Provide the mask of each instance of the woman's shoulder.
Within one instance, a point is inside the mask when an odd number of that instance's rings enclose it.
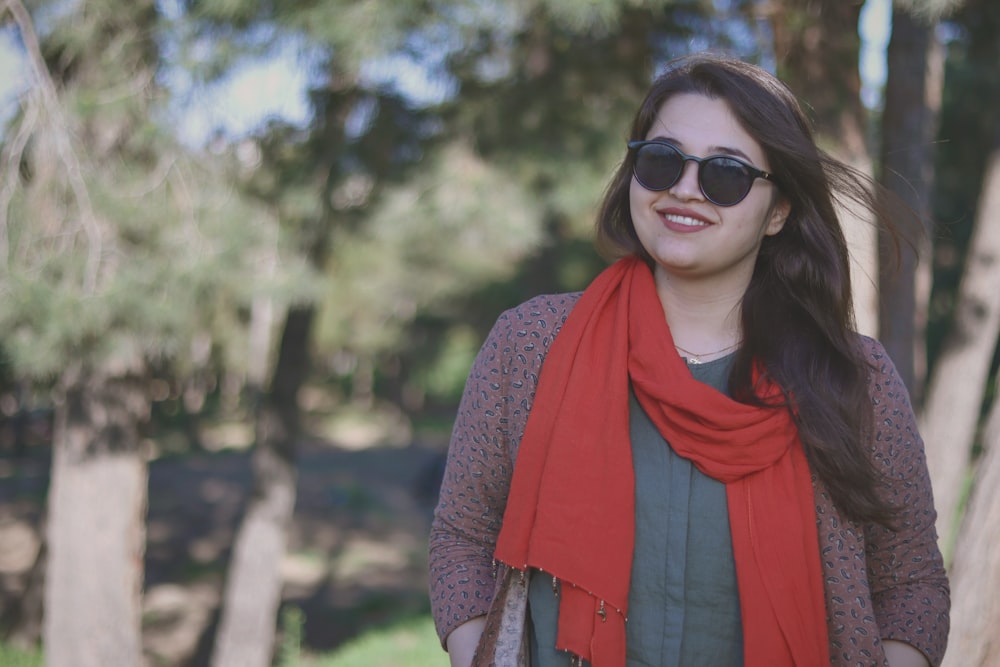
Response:
[[[477,363],[493,369],[504,368],[509,372],[514,368],[531,374],[537,372],[547,354],[549,348],[577,302],[581,293],[559,293],[536,296],[504,311],[497,319],[479,354]]]
[[[868,361],[878,361],[887,356],[884,346],[879,340],[871,336],[857,332],[854,333],[855,343],[858,347],[865,355]]]
[[[858,334],[858,341],[868,366],[868,390],[875,417],[873,440],[877,449],[882,451],[883,463],[888,463],[889,458],[919,454],[922,458],[922,444],[918,431],[915,414],[907,387],[882,343],[878,339]],[[921,444],[916,449],[913,444]]]
[[[583,292],[540,294],[505,311],[498,320],[507,322],[509,327],[514,330],[524,332],[538,331],[556,333],[561,328]]]
[[[876,338],[861,334],[856,334],[857,344],[868,367],[869,391],[875,401],[885,406],[891,406],[896,409],[912,410],[908,388],[883,344]]]
[[[856,332],[856,343],[864,360],[868,364],[870,371],[870,377],[873,382],[880,383],[903,384],[894,363],[883,344],[876,338]]]

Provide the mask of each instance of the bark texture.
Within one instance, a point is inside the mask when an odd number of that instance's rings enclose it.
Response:
[[[281,600],[282,582],[280,568],[286,549],[287,533],[293,514],[297,479],[295,464],[296,443],[300,430],[300,419],[297,396],[308,371],[308,347],[314,311],[310,308],[291,309],[287,314],[271,387],[262,401],[256,424],[257,438],[254,454],[255,488],[238,533],[231,561],[224,599],[224,606],[212,658],[212,667],[267,667],[272,662],[277,616]]]
[[[992,359],[1000,331],[1000,227],[993,218],[1000,205],[1000,150],[995,149],[988,162],[976,222],[951,328],[946,338],[929,386],[921,431],[927,444],[928,465],[931,474],[938,512],[938,529],[946,559],[955,540],[960,500],[978,427]]]
[[[48,548],[45,537],[44,521],[40,533],[39,548],[34,562],[28,574],[25,588],[21,595],[5,614],[2,620],[4,631],[4,641],[18,648],[29,650],[37,646],[42,639],[43,625],[43,610],[45,591],[45,574],[48,558]]]
[[[1000,398],[994,401],[984,439],[985,453],[982,457],[968,510],[963,521],[963,529],[957,546],[951,575],[953,608],[948,652],[943,663],[943,667],[986,667],[1000,664],[1000,598],[996,595],[1000,588],[1000,521]]]
[[[915,221],[899,220],[909,225],[900,230],[905,238],[898,248],[885,236],[880,236],[880,297],[879,336],[913,398],[918,403],[926,372],[924,339],[931,284],[930,264],[931,244],[927,223],[930,219],[930,190],[933,178],[933,141],[939,116],[943,81],[943,50],[935,38],[933,22],[914,16],[913,9],[896,4],[893,9],[892,34],[887,53],[888,73],[885,91],[885,107],[882,120],[881,183],[910,207],[917,217]],[[892,261],[898,250],[898,266]]]
[[[148,418],[149,403],[141,383],[132,375],[75,368],[65,375],[57,408],[51,483],[49,494],[48,542],[49,555],[46,576],[44,634],[47,667],[100,667],[141,664],[141,598],[147,493],[147,463],[140,450],[139,425]]]

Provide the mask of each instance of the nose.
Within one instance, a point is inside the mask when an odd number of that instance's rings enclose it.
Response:
[[[672,195],[681,200],[705,199],[701,191],[699,183],[699,172],[700,164],[693,160],[686,160],[679,179],[669,190]]]

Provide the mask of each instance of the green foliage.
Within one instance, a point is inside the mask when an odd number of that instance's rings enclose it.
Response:
[[[456,326],[444,331],[436,343],[432,358],[426,359],[427,364],[421,364],[413,375],[413,381],[424,389],[431,400],[457,404],[470,367],[482,343],[480,334],[468,326]]]
[[[252,301],[269,298],[280,304],[312,299],[310,267],[298,253],[297,240],[283,235],[275,210],[245,197],[239,185],[259,164],[259,151],[251,144],[215,148],[212,152],[194,152],[180,145],[160,121],[156,106],[168,96],[155,80],[163,63],[156,43],[148,38],[162,27],[152,0],[124,4],[103,0],[85,6],[51,2],[37,9],[52,12],[40,37],[46,60],[39,85],[25,95],[25,112],[7,135],[31,137],[22,148],[12,143],[4,146],[4,164],[21,163],[19,173],[4,175],[12,196],[0,203],[5,242],[0,249],[0,289],[5,301],[0,317],[6,352],[21,376],[51,380],[71,363],[133,366],[138,361],[187,366],[195,338],[211,337],[229,364],[246,364],[246,320]]]
[[[347,69],[356,70],[365,61],[401,47],[408,26],[427,17],[427,3],[420,0],[336,0],[327,2],[296,2],[282,5],[280,20],[315,41],[329,46],[338,59],[344,60]]]
[[[292,257],[285,258],[281,273],[260,271],[271,255],[284,255],[274,230],[275,219],[246,203],[225,181],[225,171],[212,172],[184,155],[166,155],[159,166],[94,170],[88,184],[101,231],[98,239],[68,232],[63,225],[72,221],[72,211],[59,221],[40,219],[41,208],[30,204],[54,191],[50,188],[27,192],[24,201],[13,208],[7,224],[13,242],[0,274],[6,305],[0,313],[0,324],[11,359],[29,376],[54,375],[72,359],[101,363],[110,358],[137,354],[154,359],[183,356],[193,335],[233,321],[257,293],[303,299],[308,271]],[[96,252],[100,259],[100,280],[92,288],[85,285],[86,260]],[[219,335],[235,335],[239,330],[224,326]]]
[[[41,650],[24,650],[1,644],[0,645],[0,667],[43,667],[44,663],[44,658]]]
[[[371,212],[363,232],[346,239],[334,249],[325,312],[332,316],[323,322],[327,343],[359,350],[378,350],[398,340],[398,327],[407,324],[419,309],[485,282],[510,275],[511,268],[541,239],[532,201],[464,146],[455,145],[431,162],[410,184],[391,192]]]
[[[304,620],[304,613],[297,607],[286,607],[281,614],[281,626],[283,630],[283,634],[279,648],[278,667],[294,667],[300,663],[301,657],[301,648]]]

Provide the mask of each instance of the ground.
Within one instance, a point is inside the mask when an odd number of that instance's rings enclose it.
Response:
[[[309,437],[300,445],[298,496],[287,556],[283,564],[285,609],[298,608],[304,616],[303,649],[326,651],[369,627],[427,610],[426,544],[431,510],[436,496],[435,480],[445,445],[438,438],[415,443],[412,438],[385,437],[384,428],[369,432],[357,428],[338,431],[343,437]],[[213,625],[217,620],[225,569],[252,478],[247,450],[225,449],[221,451],[158,457],[150,463],[144,613],[144,645],[149,667],[201,667],[207,664]],[[0,458],[0,603],[9,611],[21,592],[36,554],[48,472],[44,449],[16,458]]]

